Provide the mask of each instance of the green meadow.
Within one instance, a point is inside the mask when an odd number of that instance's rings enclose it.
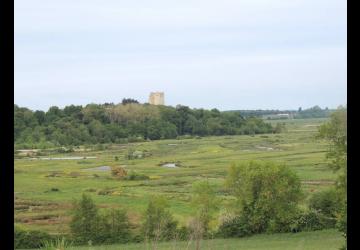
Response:
[[[336,176],[327,166],[325,156],[328,144],[315,138],[318,126],[327,119],[299,119],[297,120],[269,121],[273,123],[285,121],[287,131],[279,134],[265,134],[252,136],[244,135],[194,138],[152,141],[114,145],[105,145],[104,149],[88,149],[83,146],[70,153],[45,155],[40,157],[56,158],[69,157],[82,157],[78,159],[34,159],[30,157],[16,158],[14,175],[15,185],[15,223],[27,229],[41,229],[53,234],[69,232],[68,224],[71,218],[71,204],[74,199],[79,199],[82,193],[89,193],[101,209],[119,207],[127,209],[130,220],[135,228],[141,221],[141,216],[151,195],[161,195],[166,197],[171,206],[171,211],[180,223],[185,225],[193,212],[190,203],[192,185],[195,181],[207,179],[216,186],[218,196],[222,198],[224,206],[232,198],[226,195],[223,183],[231,163],[252,160],[268,160],[283,163],[291,167],[298,175],[301,180],[305,195],[304,202],[310,194],[333,185]],[[341,241],[339,233],[330,230],[325,232],[314,232],[295,234],[256,236],[244,239],[226,240],[229,249],[278,249],[288,241],[289,246],[283,249],[333,249]],[[132,171],[149,176],[150,180],[119,180],[112,177],[107,167],[96,169],[102,166],[123,166],[128,172]],[[127,155],[135,150],[142,158],[128,159]],[[219,249],[222,240],[212,240],[213,249]],[[123,248],[91,248],[95,249],[138,249],[129,247]],[[164,163],[175,163],[177,167],[165,167]],[[268,247],[260,246],[262,242],[266,242]],[[318,247],[311,248],[312,244],[318,244]]]
[[[293,250],[337,250],[343,245],[343,238],[339,232],[335,230],[325,230],[321,231],[295,233],[289,233],[266,235],[266,234],[236,239],[220,239],[206,240],[202,241],[200,245],[201,249],[214,250],[276,250],[280,249]],[[68,250],[125,250],[152,249],[153,246],[142,243],[137,244],[118,245],[83,247],[73,247]],[[158,250],[165,250],[169,249],[180,250],[186,249],[191,250],[195,249],[195,242],[179,242],[174,241],[161,243],[156,246]]]

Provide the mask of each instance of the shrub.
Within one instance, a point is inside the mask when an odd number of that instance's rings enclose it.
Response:
[[[17,249],[22,249],[37,248],[42,247],[45,241],[48,241],[52,239],[50,235],[45,232],[39,231],[28,231],[17,226],[15,226],[14,229],[14,248]]]
[[[326,216],[318,211],[313,209],[308,210],[310,211],[306,211],[299,214],[295,220],[291,227],[291,231],[295,232],[304,231],[309,231],[320,230],[330,228],[334,228],[335,226],[336,220],[333,218]]]
[[[68,148],[62,147],[55,150],[57,151],[55,152],[60,153],[70,153],[74,152],[74,149],[71,147]]]
[[[220,201],[216,196],[214,187],[210,185],[208,181],[201,181],[193,183],[192,189],[192,197],[191,201],[192,205],[196,210],[196,217],[199,221],[203,230],[204,235],[205,237],[209,230],[209,224],[213,217],[215,212],[219,209],[219,205]]]
[[[144,236],[141,234],[136,234],[138,235],[133,236],[131,240],[131,242],[135,243],[139,243],[144,241]]]
[[[326,216],[327,216],[335,218],[337,213],[340,211],[341,207],[341,198],[337,191],[333,188],[330,189],[318,192],[312,195],[312,196],[309,201],[309,209],[313,209],[318,211]]]
[[[111,172],[112,176],[114,176],[118,178],[123,178],[127,176],[127,172],[123,167],[117,166],[119,167],[111,167]]]
[[[146,175],[137,173],[133,171],[128,172],[130,173],[123,179],[130,180],[146,180],[150,179],[150,177]]]
[[[160,197],[152,197],[149,202],[146,210],[144,214],[144,221],[141,230],[145,238],[150,239],[155,241],[164,240],[169,240],[174,238],[176,234],[177,222],[173,218],[171,214],[168,209],[168,203],[164,198]]]
[[[176,238],[179,240],[188,240],[190,233],[189,229],[187,228],[189,227],[183,226],[179,228],[176,233]]]
[[[338,214],[337,213],[337,217],[336,228],[341,232],[342,232],[344,237],[346,238],[347,236],[347,201],[346,201],[344,202],[343,202],[340,210]]]
[[[242,237],[250,235],[252,233],[248,222],[245,217],[246,216],[236,216],[236,217],[226,220],[220,225],[217,234],[218,236],[226,238],[238,237]]]

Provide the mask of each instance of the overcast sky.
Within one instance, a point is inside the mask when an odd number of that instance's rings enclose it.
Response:
[[[182,104],[195,108],[217,108],[221,110],[246,109],[289,109],[306,108],[316,105],[333,108],[346,103],[347,88],[346,0],[224,0],[220,1],[210,0],[134,0],[130,1],[118,0],[41,0],[15,0],[15,103],[33,109],[45,110],[54,105],[61,107],[72,104],[83,105],[90,103],[121,102],[122,98],[134,98],[142,102],[147,102],[150,91],[164,91],[166,105]]]

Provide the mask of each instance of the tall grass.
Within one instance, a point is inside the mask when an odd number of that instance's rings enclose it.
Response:
[[[72,242],[67,241],[63,236],[61,239],[52,240],[48,241],[46,241],[43,243],[43,247],[40,248],[40,250],[65,250],[70,248],[73,246]]]

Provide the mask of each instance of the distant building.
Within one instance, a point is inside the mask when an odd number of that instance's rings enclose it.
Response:
[[[162,92],[151,92],[149,98],[149,103],[153,105],[165,105],[164,98],[164,93]]]

